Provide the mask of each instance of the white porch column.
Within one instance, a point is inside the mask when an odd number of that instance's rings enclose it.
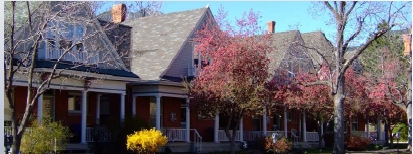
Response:
[[[378,140],[382,141],[380,140],[382,140],[381,129],[381,121],[382,123],[381,119],[378,119],[377,126],[377,132]]]
[[[186,98],[186,142],[190,142],[190,113],[189,102],[189,98]]]
[[[262,127],[263,133],[264,134],[262,135],[267,136],[267,118],[266,114],[267,115],[265,110],[262,118],[263,122],[262,125],[263,129]]]
[[[300,133],[295,135],[299,135],[302,140],[303,133],[302,128],[302,114],[300,114],[299,119],[299,130],[297,131]]]
[[[40,94],[38,98],[37,111],[37,116],[39,124],[41,123],[43,116],[43,94],[41,94],[41,96]]]
[[[321,130],[320,128],[322,137],[324,134],[324,127],[323,129],[324,125],[323,127],[323,122],[321,122]],[[324,148],[324,136],[322,139],[322,145]]]
[[[123,120],[124,120],[125,116],[125,96],[126,94],[125,93],[121,93],[120,95],[121,99],[120,106],[120,119]]]
[[[287,128],[287,108],[285,105],[284,110],[284,134],[286,138],[288,136],[287,131],[288,131]]]
[[[156,97],[156,130],[160,130],[161,127],[159,126],[161,125],[160,118],[161,118],[160,115],[160,96],[158,95],[154,97]]]
[[[86,119],[87,121],[86,117],[87,113],[85,112],[87,112],[86,107],[87,109],[87,92],[88,91],[84,90],[82,92],[82,100],[81,111],[82,109],[81,114],[81,142],[82,144],[86,144]]]
[[[132,115],[135,116],[136,116],[136,96],[133,96],[132,101]]]
[[[99,122],[100,116],[100,104],[101,94],[97,94],[96,109],[96,124],[97,124],[101,123]]]
[[[214,122],[215,122],[214,125],[214,142],[219,143],[218,138],[219,123],[219,112],[216,113],[218,114],[216,114]]]
[[[239,126],[240,136],[240,142],[243,142],[243,118],[242,119],[241,117]]]
[[[367,136],[365,137],[369,138],[369,120],[367,120],[366,127]]]
[[[306,133],[307,129],[306,131],[306,115],[304,110],[303,115],[303,141],[306,142],[307,142]]]

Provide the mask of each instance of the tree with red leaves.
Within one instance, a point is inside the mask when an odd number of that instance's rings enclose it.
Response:
[[[366,73],[369,78],[371,78],[368,83],[369,87],[369,96],[376,105],[376,109],[380,111],[376,111],[377,115],[375,117],[383,119],[385,123],[386,141],[390,140],[392,142],[391,132],[392,126],[398,122],[407,123],[407,117],[409,117],[409,106],[411,106],[408,100],[408,88],[409,90],[408,81],[410,77],[408,73],[409,65],[408,59],[405,59],[402,54],[403,48],[403,44],[399,40],[401,36],[390,34],[387,35],[377,40],[367,49],[366,53],[362,54],[361,60]],[[398,111],[398,114],[392,115],[391,113]],[[384,26],[387,23],[383,23]],[[395,107],[396,104],[399,107]],[[405,121],[400,121],[402,119]]]
[[[197,44],[195,54],[200,54],[204,67],[201,69],[198,77],[190,82],[184,84],[188,91],[190,99],[190,108],[197,110],[202,114],[213,116],[219,113],[228,119],[225,128],[225,134],[229,139],[231,146],[231,153],[235,153],[235,142],[236,132],[241,120],[243,116],[259,115],[263,114],[270,106],[268,101],[269,91],[265,89],[270,75],[268,71],[269,60],[266,55],[273,50],[271,44],[270,37],[266,35],[255,36],[261,32],[258,23],[259,13],[251,11],[243,15],[241,19],[238,19],[235,26],[230,25],[225,18],[227,13],[221,7],[215,21],[207,21],[203,29],[196,32],[197,36],[194,40]]]
[[[289,108],[293,108],[305,112],[307,116],[314,119],[318,123],[317,131],[318,131],[320,140],[319,147],[322,148],[322,143],[323,133],[321,130],[322,124],[329,122],[332,118],[334,106],[334,100],[330,93],[329,88],[331,87],[321,84],[310,85],[317,81],[327,81],[327,75],[330,74],[328,69],[325,64],[324,64],[318,73],[314,74],[307,72],[298,72],[295,80],[295,84],[292,84],[282,90],[275,92],[278,99],[283,95],[283,100]],[[346,119],[350,119],[355,116],[361,113],[364,113],[368,107],[368,97],[365,85],[366,79],[362,76],[357,74],[350,68],[345,74],[346,83],[345,86],[346,91],[345,109],[344,111]]]

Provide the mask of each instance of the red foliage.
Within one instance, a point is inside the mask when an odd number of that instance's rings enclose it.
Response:
[[[266,98],[269,92],[265,89],[265,85],[269,76],[268,70],[269,60],[266,55],[272,51],[271,41],[269,35],[256,36],[260,31],[257,21],[259,14],[252,11],[243,15],[242,18],[237,20],[235,27],[229,24],[225,19],[226,13],[221,10],[218,12],[217,21],[207,21],[202,30],[197,31],[194,40],[196,43],[195,55],[200,54],[203,64],[208,64],[201,69],[198,77],[191,82],[190,86],[187,86],[191,100],[190,106],[205,114],[213,114],[217,111],[234,119],[229,120],[235,121],[243,115],[254,114],[258,112],[262,112],[267,105]]]
[[[363,151],[367,149],[370,143],[368,139],[363,137],[357,136],[347,136],[345,140],[345,146],[347,150],[354,151]]]

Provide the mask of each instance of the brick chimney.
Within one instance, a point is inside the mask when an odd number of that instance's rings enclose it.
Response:
[[[111,12],[112,12],[112,21],[115,23],[120,23],[124,21],[126,17],[126,13],[127,9],[125,4],[117,4],[113,5]]]
[[[411,44],[412,40],[411,39],[411,35],[403,34],[404,50],[404,56],[409,56],[411,53]]]
[[[268,34],[273,34],[275,31],[275,21],[269,21],[267,22],[268,30]]]

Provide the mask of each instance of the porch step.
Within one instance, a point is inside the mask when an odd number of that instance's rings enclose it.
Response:
[[[297,142],[293,143],[293,147],[298,148],[315,148],[319,147],[319,143],[318,141],[316,142]]]
[[[89,150],[88,145],[89,144],[67,144],[65,147],[64,151],[63,149],[64,153],[89,153],[90,148]]]
[[[222,142],[218,143],[212,142],[203,142],[202,145],[202,153],[207,152],[211,152],[226,151],[230,151],[230,143],[228,142]],[[236,142],[235,145],[235,149],[236,151],[240,151],[241,149],[241,144],[240,142]]]
[[[168,142],[165,147],[164,147],[160,150],[163,152],[165,152],[166,149],[164,148],[168,147],[173,153],[186,152],[190,152],[192,151],[191,147],[191,143],[183,142]]]

